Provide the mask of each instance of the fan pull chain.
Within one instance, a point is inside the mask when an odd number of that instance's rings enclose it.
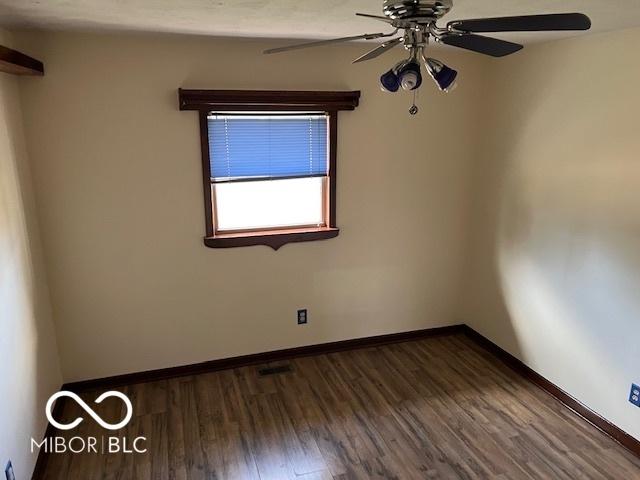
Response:
[[[414,89],[416,90],[413,90],[413,103],[409,110],[410,115],[414,115],[418,114],[419,110],[418,106],[416,105],[416,101],[417,93],[418,89]]]

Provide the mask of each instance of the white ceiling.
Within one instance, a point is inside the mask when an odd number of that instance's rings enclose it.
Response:
[[[0,0],[0,25],[11,27],[24,27],[54,29],[113,30],[193,33],[220,36],[298,38],[312,39],[361,34],[389,30],[385,24],[353,16],[355,12],[381,14],[382,0]],[[593,22],[592,32],[598,32],[640,26],[640,0],[454,0],[454,8],[444,20],[481,17],[563,12],[582,12],[588,14]],[[562,38],[576,33],[506,34],[501,37],[524,43]]]

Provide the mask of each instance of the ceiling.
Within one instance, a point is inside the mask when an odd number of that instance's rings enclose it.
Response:
[[[372,20],[355,17],[354,12],[381,14],[382,0],[0,0],[0,26],[19,28],[70,29],[100,31],[145,31],[202,34],[217,36],[263,37],[317,39],[376,32],[389,30],[387,26]],[[563,12],[582,12],[588,14],[593,22],[592,33],[640,26],[640,0],[454,0],[454,8],[444,20],[481,17]],[[549,40],[571,36],[577,33],[548,33],[502,34],[503,38],[524,43]]]

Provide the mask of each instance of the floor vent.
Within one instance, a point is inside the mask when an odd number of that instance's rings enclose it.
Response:
[[[288,364],[284,365],[280,365],[271,367],[267,367],[259,369],[258,372],[260,376],[266,376],[284,373],[291,372],[291,366]]]

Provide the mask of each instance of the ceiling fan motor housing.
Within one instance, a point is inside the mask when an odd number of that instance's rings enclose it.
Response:
[[[423,19],[429,21],[434,21],[440,18],[449,12],[453,6],[453,0],[384,0],[383,7],[383,13],[392,20],[412,20]]]

